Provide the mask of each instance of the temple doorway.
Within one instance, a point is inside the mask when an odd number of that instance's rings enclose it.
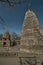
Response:
[[[41,62],[41,65],[43,65],[43,62]]]
[[[3,46],[6,46],[6,42],[3,42]]]

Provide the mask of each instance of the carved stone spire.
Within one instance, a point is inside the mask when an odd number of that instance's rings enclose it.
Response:
[[[39,22],[34,12],[30,10],[28,10],[25,15],[23,24],[22,28],[21,39],[21,46],[20,50],[23,51],[23,50],[28,52],[29,51],[25,49],[29,49],[33,47],[34,46],[35,47],[36,46],[37,48],[38,43],[39,45],[38,41],[40,34],[40,29]]]

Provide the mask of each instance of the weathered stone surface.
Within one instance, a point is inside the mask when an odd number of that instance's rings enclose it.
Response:
[[[0,47],[4,47],[3,46],[7,47],[8,46],[9,47],[11,43],[10,35],[9,32],[5,32],[2,38],[2,40],[0,40]]]
[[[41,30],[39,25],[39,22],[37,17],[36,14],[34,12],[29,10],[26,13],[24,18],[23,26],[22,26],[22,33],[21,33],[21,46],[20,46],[20,51],[23,51],[23,52],[29,52],[29,53],[31,52],[34,53],[35,52],[35,53],[38,53],[38,51],[40,51],[39,53],[42,52],[40,50],[42,50],[40,46],[43,45],[42,36],[41,36]],[[35,49],[37,49],[35,50]],[[36,51],[37,50],[37,51]]]

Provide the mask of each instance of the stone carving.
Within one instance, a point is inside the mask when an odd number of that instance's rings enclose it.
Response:
[[[10,46],[11,42],[10,38],[10,34],[7,32],[5,32],[3,36],[2,42],[2,46]]]
[[[34,49],[34,48],[36,49],[41,47],[39,47],[41,43],[40,42],[43,40],[40,40],[40,36],[41,38],[43,37],[41,36],[41,30],[39,24],[38,18],[36,17],[36,14],[34,12],[29,10],[26,13],[24,18],[23,26],[22,26],[22,33],[21,33],[21,46],[20,46],[20,51],[24,51],[24,52],[30,52],[30,50],[31,50],[31,52],[34,52],[35,50],[34,51],[32,49]],[[29,49],[31,49],[29,50]]]

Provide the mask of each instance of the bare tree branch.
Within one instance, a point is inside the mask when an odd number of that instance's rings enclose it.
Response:
[[[21,4],[27,2],[27,0],[15,0],[11,2],[12,1],[6,0],[0,0],[0,2],[5,2],[9,4],[10,6],[14,6],[18,4]]]

